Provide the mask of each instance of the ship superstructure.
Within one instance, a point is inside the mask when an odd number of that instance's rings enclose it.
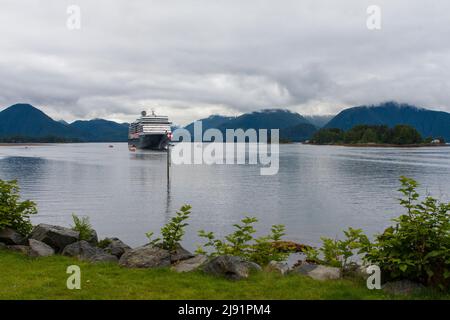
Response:
[[[170,142],[172,136],[171,127],[171,123],[167,116],[162,116],[156,115],[154,111],[149,115],[144,110],[139,118],[129,126],[129,132],[128,143],[130,148],[144,149],[163,150],[167,148]]]

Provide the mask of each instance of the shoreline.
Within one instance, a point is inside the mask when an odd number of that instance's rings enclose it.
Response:
[[[49,142],[49,143],[40,142],[32,143],[27,143],[23,142],[25,143],[0,143],[0,147],[3,146],[35,146],[50,145],[57,144],[53,142],[54,143]]]
[[[450,147],[450,144],[406,144],[402,145],[394,144],[374,144],[376,143],[370,144],[352,144],[340,143],[328,144],[306,143],[302,143],[306,145],[321,146],[339,146],[348,147],[369,148],[413,148],[434,147]]]

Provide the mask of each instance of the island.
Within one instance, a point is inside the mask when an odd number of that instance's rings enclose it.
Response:
[[[397,125],[391,128],[385,125],[358,125],[346,131],[336,128],[326,128],[318,130],[309,141],[305,142],[309,144],[322,145],[360,146],[383,147],[410,147],[433,146],[446,146],[445,138],[440,137],[435,138],[431,137],[423,138],[419,132],[414,127],[407,125]]]

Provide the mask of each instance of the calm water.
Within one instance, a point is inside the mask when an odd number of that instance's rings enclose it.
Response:
[[[438,196],[444,200],[450,200],[450,148],[420,148],[414,149],[322,147],[293,144],[280,146],[280,170],[276,176],[261,176],[258,165],[238,165],[195,165],[173,166],[170,185],[166,179],[166,154],[154,152],[129,153],[126,144],[114,144],[114,148],[109,148],[107,144],[66,144],[62,145],[22,146],[0,146],[0,179],[19,179],[23,196],[37,202],[39,214],[32,219],[35,224],[40,222],[70,226],[72,213],[89,216],[100,237],[117,236],[132,245],[144,244],[147,231],[156,232],[182,204],[187,203],[194,206],[189,228],[184,244],[192,250],[199,241],[196,235],[198,229],[212,230],[221,235],[231,230],[230,226],[245,215],[259,217],[258,229],[266,233],[272,224],[286,224],[289,239],[310,244],[317,244],[323,235],[334,237],[340,235],[342,230],[350,226],[363,228],[370,234],[381,231],[390,223],[390,219],[402,212],[396,201],[399,175],[404,175],[420,180],[422,191]]]

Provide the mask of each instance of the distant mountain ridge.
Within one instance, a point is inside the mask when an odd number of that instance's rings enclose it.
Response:
[[[79,120],[69,124],[69,127],[73,128],[77,130],[82,133],[82,137],[85,141],[96,142],[110,142],[108,141],[120,142],[127,141],[128,137],[128,123],[120,124],[115,122],[102,119],[94,119],[92,120]]]
[[[205,118],[200,120],[198,120],[202,122],[202,130],[205,131],[212,128],[218,128],[224,124],[234,119],[235,119],[235,117],[231,117],[218,115],[212,115],[207,118]],[[194,122],[186,126],[185,129],[187,129],[193,136],[194,128]]]
[[[406,104],[402,104],[394,102],[388,102],[377,105],[355,107],[344,110],[326,124],[325,128],[338,128],[346,131],[357,125],[365,124],[366,125],[386,125],[390,127],[400,124],[404,124],[409,125],[417,129],[424,138],[429,137],[435,137],[433,138],[443,137],[446,141],[450,141],[450,113],[439,111],[435,111]]]
[[[128,124],[101,119],[87,120],[79,120],[69,124],[63,120],[55,121],[40,110],[29,104],[16,104],[0,112],[0,140],[18,137],[22,139],[61,140],[83,142],[123,142],[127,141]],[[418,130],[424,138],[430,137],[437,138],[441,137],[450,142],[450,113],[419,108],[411,105],[388,102],[379,105],[355,107],[343,110],[326,124],[324,128],[338,128],[346,131],[357,125],[365,124],[370,125],[386,125],[390,127],[400,124],[406,124],[412,126]],[[203,131],[214,127],[225,133],[225,129],[280,129],[280,136],[281,140],[300,141],[309,140],[321,125],[318,124],[330,116],[303,116],[297,113],[283,109],[268,109],[247,113],[236,117],[213,115],[202,120]],[[193,122],[185,127],[193,135]]]
[[[28,104],[16,104],[0,112],[0,137],[8,137],[15,136],[39,138],[52,136],[73,140],[77,140],[81,133],[71,127],[60,122],[55,121],[38,109]]]
[[[242,129],[244,130],[253,129],[257,130],[262,129],[280,129],[280,138],[284,140],[297,141],[303,141],[309,139],[318,129],[313,125],[304,117],[297,113],[283,109],[267,109],[244,114],[237,117],[228,117],[216,115],[203,119],[201,119],[203,132],[211,128],[219,129],[223,134],[225,138],[226,129]],[[192,138],[194,134],[194,122],[185,127],[191,134]]]
[[[11,138],[22,140],[33,140],[37,139],[54,141],[54,137],[60,140],[79,142],[122,142],[127,141],[128,124],[121,124],[111,121],[101,119],[97,119],[86,121],[76,121],[70,124],[62,120],[56,121],[51,118],[41,111],[29,104],[15,104],[0,112],[0,138],[4,139]]]
[[[307,115],[305,116],[304,116],[309,122],[318,128],[322,128],[323,127],[336,116],[334,115]]]

